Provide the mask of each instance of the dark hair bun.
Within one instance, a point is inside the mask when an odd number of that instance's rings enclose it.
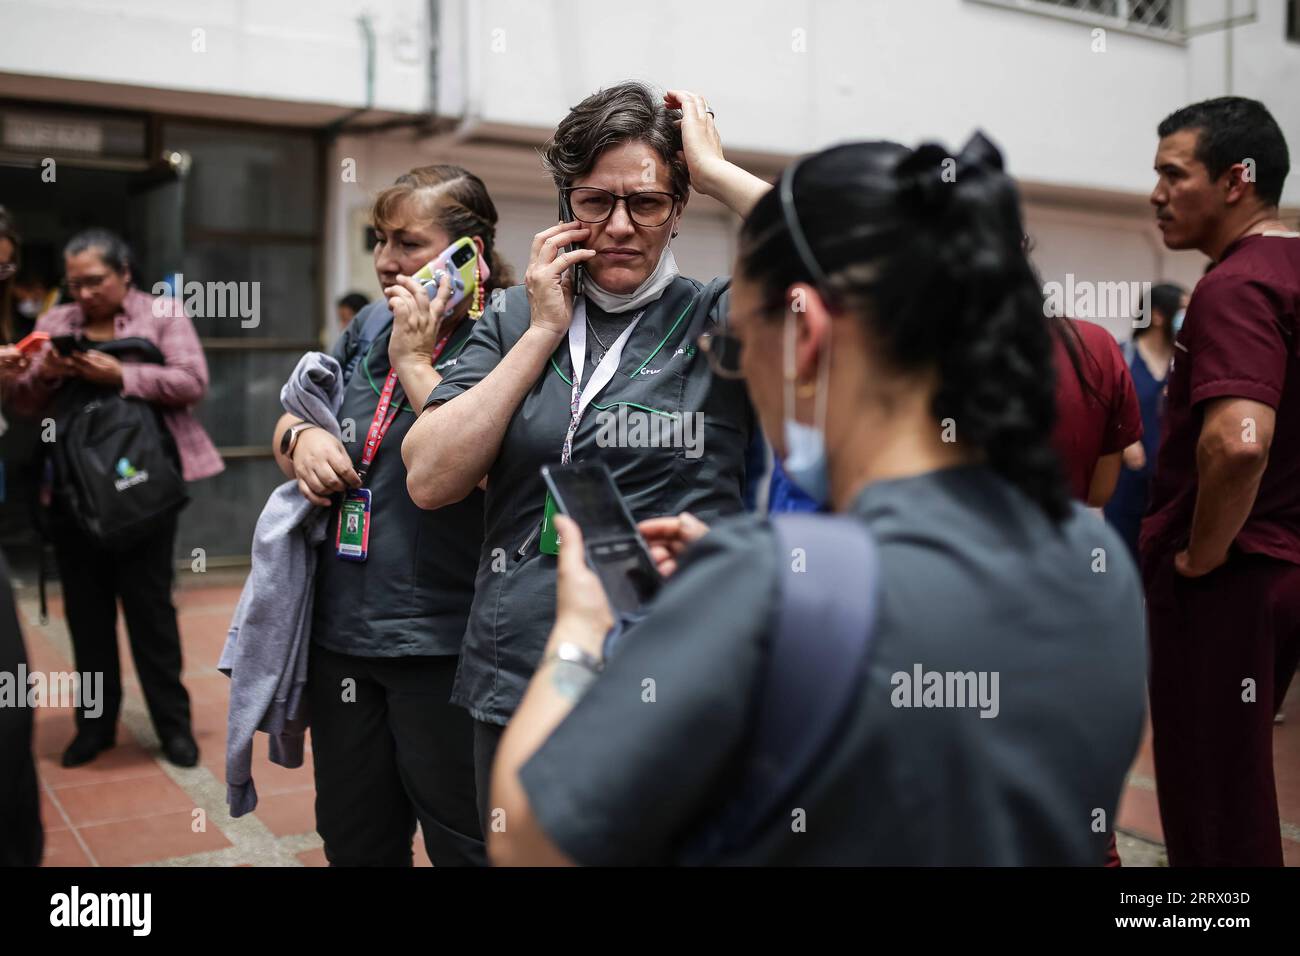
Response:
[[[894,170],[901,202],[917,211],[940,212],[946,210],[952,199],[956,186],[970,178],[1003,171],[1003,161],[1000,151],[982,132],[976,131],[956,157],[951,156],[945,148],[936,143],[924,143],[901,158]]]

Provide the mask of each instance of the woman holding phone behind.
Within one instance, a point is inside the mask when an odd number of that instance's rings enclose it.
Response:
[[[679,275],[670,245],[693,187],[743,215],[769,186],[724,159],[712,114],[702,97],[682,90],[660,95],[643,84],[628,82],[590,95],[566,116],[543,151],[544,162],[574,216],[535,235],[524,285],[511,288],[490,305],[455,368],[447,373],[403,443],[410,495],[423,508],[438,508],[465,499],[487,477],[483,544],[472,610],[452,699],[474,717],[475,765],[482,802],[496,744],[540,658],[555,610],[556,536],[542,524],[553,509],[538,470],[543,466],[598,459],[606,463],[636,519],[691,510],[710,518],[742,510],[746,452],[753,428],[752,411],[740,385],[715,378],[695,342],[725,318],[727,279],[702,284]],[[585,271],[582,294],[574,297],[572,271],[576,265]],[[485,829],[493,821],[485,801],[480,807]]]
[[[64,248],[65,283],[73,302],[50,309],[38,319],[35,330],[48,335],[21,375],[5,386],[7,406],[31,418],[65,420],[69,407],[80,407],[90,394],[114,394],[147,402],[165,424],[163,448],[188,482],[215,475],[225,468],[219,454],[193,412],[208,390],[208,366],[193,324],[177,300],[156,298],[136,287],[129,248],[119,235],[93,227],[74,235]],[[191,724],[190,698],[182,682],[182,649],[172,594],[177,513],[160,518],[143,537],[120,543],[92,536],[76,513],[68,480],[54,470],[49,523],[77,671],[104,673],[106,701],[98,717],[77,710],[77,734],[62,756],[63,766],[85,765],[116,744],[116,726],[122,702],[116,619],[120,598],[137,673],[164,756],[178,766],[195,766],[199,755]],[[162,364],[115,357],[105,350],[110,341],[143,338],[161,353]],[[57,346],[76,337],[81,348],[62,353]]]
[[[509,275],[493,249],[497,212],[482,180],[460,167],[441,165],[414,169],[378,195],[372,209],[375,271],[385,296],[360,311],[331,350],[345,372],[346,388],[338,417],[346,442],[285,414],[276,426],[273,445],[279,465],[312,503],[333,508],[317,563],[308,682],[318,827],[331,865],[410,865],[417,820],[430,858],[436,866],[483,864],[484,848],[476,812],[470,719],[448,701],[474,587],[474,571],[482,535],[482,493],[475,490],[436,512],[421,511],[408,498],[400,444],[427,396],[465,348],[487,295]],[[435,301],[412,276],[461,237],[471,237],[479,254],[479,290],[443,316],[451,291],[445,279]],[[370,496],[365,560],[351,560],[335,536],[343,493],[363,486]],[[371,430],[380,438],[366,469],[366,444]],[[380,422],[381,396],[392,389],[391,408]]]

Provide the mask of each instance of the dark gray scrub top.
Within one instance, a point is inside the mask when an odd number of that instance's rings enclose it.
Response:
[[[419,409],[420,395],[413,411],[407,396],[377,452],[364,485],[373,492],[368,561],[358,563],[338,558],[335,547],[338,501],[331,510],[326,539],[318,551],[312,636],[315,643],[340,653],[364,657],[458,655],[473,596],[473,575],[482,539],[483,494],[477,489],[461,502],[433,511],[420,510],[409,498],[400,446]],[[330,350],[349,376],[338,421],[353,420],[353,440],[344,442],[355,468],[360,465],[362,449],[389,369],[388,348],[393,316],[383,300],[363,308]],[[441,369],[454,362],[472,336],[474,323],[462,320],[434,367]],[[359,332],[367,322],[378,322],[382,330],[363,354],[358,354]]]
[[[1058,528],[1030,501],[984,467],[970,466],[872,484],[862,491],[850,511],[870,527],[880,550],[880,603],[859,701],[795,794],[744,852],[721,862],[743,864],[980,865],[1102,865],[1108,833],[1092,831],[1100,807],[1104,828],[1113,827],[1120,787],[1139,743],[1144,713],[1145,637],[1141,585],[1125,546],[1113,529],[1081,506]],[[690,550],[643,620],[625,632],[600,676],[521,771],[532,811],[553,842],[578,863],[598,865],[673,863],[696,826],[726,803],[737,781],[780,596],[776,544],[767,521],[746,515],[719,525]],[[985,719],[978,709],[894,707],[894,673],[911,673],[918,662],[926,672],[998,672],[998,713]],[[655,680],[655,702],[644,701],[645,679]],[[803,833],[793,829],[797,809],[805,811]],[[1097,571],[1097,548],[1104,549],[1105,571]]]
[[[679,276],[647,310],[628,340],[617,373],[591,403],[578,428],[573,445],[573,461],[604,460],[636,520],[688,510],[707,520],[742,511],[746,452],[755,423],[742,382],[716,378],[696,344],[700,335],[724,319],[728,279],[715,279],[707,285]],[[504,725],[515,710],[542,653],[554,619],[556,558],[540,552],[535,530],[542,520],[546,491],[539,473],[540,466],[558,463],[570,415],[572,366],[566,337],[515,412],[487,478],[485,530],[473,604],[452,699],[479,720]],[[478,322],[473,337],[427,400],[430,405],[452,399],[483,379],[529,328],[530,313],[523,285],[507,289],[499,311],[490,308]],[[602,420],[601,411],[617,417],[621,406],[646,417],[658,413],[702,415],[702,455],[691,458],[684,447],[600,447],[597,436],[611,437],[610,419]],[[636,420],[629,418],[628,438]]]

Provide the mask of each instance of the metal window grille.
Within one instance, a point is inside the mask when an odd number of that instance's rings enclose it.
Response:
[[[1178,40],[1183,39],[1185,0],[980,0],[983,2],[1051,15],[1059,15],[1070,19],[1162,38]]]

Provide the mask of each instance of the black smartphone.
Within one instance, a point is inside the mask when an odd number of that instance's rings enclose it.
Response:
[[[576,297],[582,294],[584,275],[584,266],[579,262],[571,268],[571,286],[576,302]],[[562,190],[559,194],[559,214],[561,222],[570,222],[575,220],[565,193]],[[578,247],[572,244],[564,248],[564,252],[572,251]]]
[[[606,465],[602,462],[542,466],[541,474],[559,511],[574,520],[581,528],[588,562],[600,579],[612,607],[618,612],[632,612],[654,596],[662,584],[662,580],[643,538]]]
[[[82,352],[87,351],[88,347],[85,341],[82,337],[70,334],[66,335],[51,336],[50,341],[53,347],[64,357],[70,356],[75,352]]]

